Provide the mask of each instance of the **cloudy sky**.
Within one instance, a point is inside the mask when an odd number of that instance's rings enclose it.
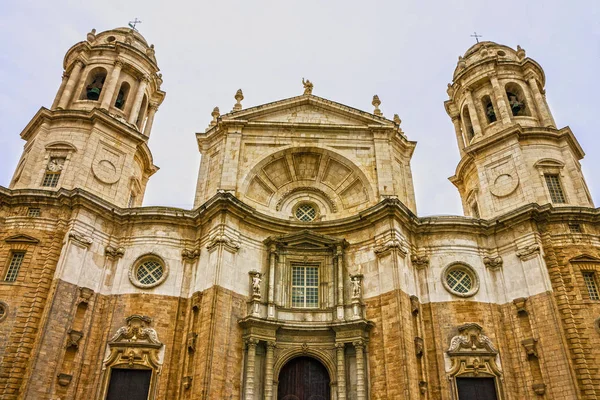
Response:
[[[314,0],[292,1],[155,1],[119,0],[87,1],[3,0],[0,10],[0,185],[8,186],[24,144],[18,135],[41,106],[50,107],[61,80],[63,55],[92,28],[102,31],[125,25],[136,16],[144,22],[138,28],[150,44],[154,42],[167,96],[157,115],[150,142],[156,164],[162,169],[150,179],[144,204],[192,208],[200,157],[193,133],[205,130],[214,105],[227,112],[233,107],[236,89],[244,89],[244,108],[302,94],[301,77],[307,77],[315,84],[314,94],[370,112],[372,95],[379,94],[382,112],[389,117],[398,112],[408,139],[418,141],[412,164],[419,215],[463,214],[457,191],[448,180],[459,160],[452,123],[444,111],[445,90],[460,55],[474,43],[473,30],[483,35],[485,39],[515,47],[518,43],[546,70],[547,97],[558,126],[570,126],[587,154],[581,165],[596,204],[600,202],[600,142],[598,124],[600,113],[600,0],[554,1],[386,1]]]

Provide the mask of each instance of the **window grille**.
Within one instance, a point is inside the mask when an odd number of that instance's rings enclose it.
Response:
[[[581,225],[579,224],[568,224],[570,232],[575,233],[582,233]]]
[[[64,166],[65,158],[59,157],[52,157],[49,162],[47,166],[46,171],[42,183],[42,187],[56,187],[58,183],[60,176]]]
[[[546,182],[550,195],[552,203],[566,203],[566,201],[560,182],[559,176],[556,174],[546,174],[544,175]]]
[[[458,293],[462,294],[467,293],[472,289],[473,285],[473,280],[469,273],[462,269],[455,269],[450,271],[449,271],[446,277],[447,282],[450,289]]]
[[[318,296],[319,274],[318,267],[314,266],[292,266],[292,307],[307,308],[317,308],[319,299]]]
[[[315,207],[310,204],[304,203],[305,204],[300,204],[296,209],[296,210],[295,214],[297,219],[303,222],[309,222],[313,221],[316,217],[317,213]]]
[[[9,266],[4,279],[7,282],[15,282],[24,258],[25,252],[13,252]]]
[[[152,284],[158,282],[163,275],[163,266],[158,262],[153,260],[151,261],[147,261],[141,264],[137,269],[136,274],[136,278],[139,283],[146,285]]]
[[[600,300],[600,296],[595,278],[595,273],[593,272],[584,272],[583,275],[584,281],[586,285],[588,292],[590,300]]]
[[[40,217],[41,213],[40,208],[28,208],[27,216],[30,217]]]

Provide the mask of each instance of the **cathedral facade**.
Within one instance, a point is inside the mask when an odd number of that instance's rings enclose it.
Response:
[[[65,54],[63,82],[50,109],[42,107],[21,133],[26,145],[9,187],[0,189],[0,399],[140,399],[348,400],[419,399],[469,400],[474,399],[596,399],[600,397],[600,209],[595,209],[579,165],[584,153],[569,127],[557,128],[545,98],[543,69],[522,50],[488,42],[478,43],[460,57],[444,105],[454,127],[461,159],[451,180],[460,192],[465,216],[417,217],[410,163],[416,144],[405,136],[399,117],[384,118],[375,95],[370,113],[313,95],[311,81],[304,81],[304,94],[250,108],[242,107],[243,93],[238,90],[232,112],[213,111],[209,128],[196,135],[201,161],[193,210],[141,206],[147,181],[157,170],[147,143],[155,114],[165,97],[154,49],[136,30],[120,28],[100,33],[92,31]]]

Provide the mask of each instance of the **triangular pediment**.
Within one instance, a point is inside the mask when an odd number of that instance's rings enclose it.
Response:
[[[600,259],[597,258],[586,254],[584,254],[573,258],[569,260],[572,263],[576,262],[579,263],[600,263]]]
[[[311,95],[303,95],[227,114],[222,116],[223,121],[233,121],[237,120],[260,123],[289,124],[305,124],[359,126],[371,126],[394,127],[394,122],[382,117],[322,98]]]
[[[23,234],[16,234],[18,235],[11,236],[5,239],[5,242],[10,243],[20,243],[35,244],[39,243],[39,240],[31,236],[30,236]]]
[[[344,246],[348,243],[345,240],[325,235],[318,234],[308,230],[303,230],[301,231],[284,235],[269,237],[264,243],[268,245],[273,244],[288,247],[311,248],[330,248],[339,245]]]

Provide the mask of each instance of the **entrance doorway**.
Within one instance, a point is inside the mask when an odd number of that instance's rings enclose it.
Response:
[[[106,400],[147,400],[149,391],[152,372],[150,369],[123,369],[113,368],[111,371],[110,381]]]
[[[325,366],[315,359],[308,357],[299,357],[291,360],[282,368],[279,375],[278,391],[277,400],[330,400],[330,378]]]
[[[494,378],[459,378],[456,379],[459,400],[497,400],[497,397]]]

